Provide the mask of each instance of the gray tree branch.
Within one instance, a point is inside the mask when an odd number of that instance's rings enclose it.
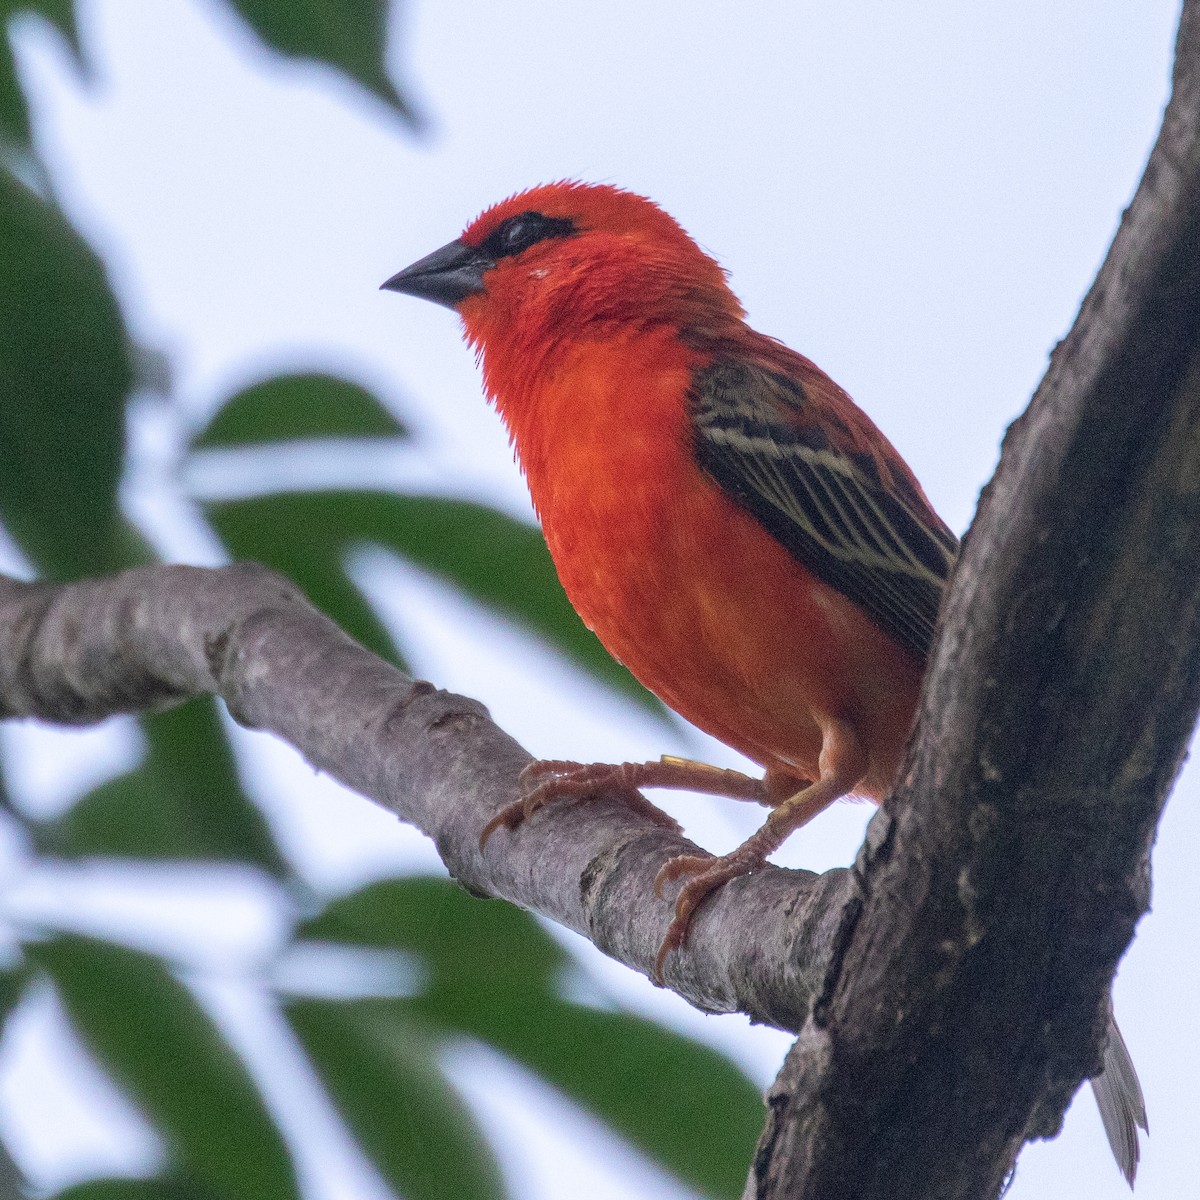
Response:
[[[283,737],[315,766],[429,834],[451,873],[472,892],[503,897],[581,932],[618,960],[649,975],[669,922],[671,906],[653,899],[652,882],[664,861],[694,845],[649,823],[615,799],[547,809],[514,832],[498,831],[480,851],[479,833],[490,817],[517,796],[518,776],[531,756],[491,722],[481,704],[416,681],[360,646],[310,605],[290,581],[248,562],[218,569],[163,565],[66,585],[20,582],[0,575],[0,717],[32,716],[63,723],[89,723],[118,712],[142,712],[206,693],[222,696],[237,721]],[[797,1031],[824,976],[842,899],[851,885],[847,870],[821,875],[773,868],[724,888],[695,923],[688,956],[672,956],[670,985],[705,1012],[745,1011],[765,1023]]]

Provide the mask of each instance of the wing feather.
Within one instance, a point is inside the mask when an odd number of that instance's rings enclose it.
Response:
[[[958,549],[957,540],[931,509],[912,477],[881,470],[877,454],[892,449],[861,414],[854,430],[839,416],[830,421],[828,402],[809,394],[799,380],[751,360],[722,357],[696,374],[691,395],[691,422],[697,462],[731,498],[756,518],[801,564],[863,608],[888,633],[920,659],[928,657],[944,587]]]

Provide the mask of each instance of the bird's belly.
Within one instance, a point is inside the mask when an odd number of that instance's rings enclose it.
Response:
[[[912,675],[911,694],[896,696],[894,688],[872,689],[870,676],[901,653],[855,606],[812,576],[750,516],[730,506],[714,485],[698,475],[674,488],[588,489],[575,506],[559,495],[545,533],[563,583],[574,606],[604,644],[648,688],[688,720],[774,772],[816,778],[824,722],[833,717],[852,720],[864,735],[872,763],[864,793],[885,792],[901,751],[916,696],[920,672],[901,664],[900,675]]]

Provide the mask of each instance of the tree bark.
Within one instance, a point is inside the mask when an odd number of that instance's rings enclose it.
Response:
[[[1011,429],[951,584],[913,743],[897,792],[874,819],[854,869],[816,874],[772,868],[725,886],[697,913],[686,952],[668,960],[667,983],[706,1012],[737,1011],[800,1035],[769,1098],[770,1115],[746,1188],[749,1197],[963,1200],[996,1197],[1024,1139],[1053,1134],[1078,1083],[1097,1070],[1113,970],[1147,904],[1151,840],[1200,703],[1200,3],[1186,0],[1180,28],[1172,99],[1144,177],[1095,284],[1026,414]],[[248,564],[215,570],[161,566],[61,587],[0,578],[0,714],[75,723],[177,703],[198,692],[222,695],[237,720],[283,736],[315,765],[429,833],[450,870],[470,891],[509,899],[580,931],[617,960],[650,975],[671,911],[651,894],[658,867],[691,845],[610,799],[556,808],[478,847],[479,829],[513,796],[528,754],[489,721],[481,705],[412,680],[353,643],[279,576]]]

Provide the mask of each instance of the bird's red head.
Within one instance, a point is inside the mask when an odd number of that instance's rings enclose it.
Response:
[[[632,328],[664,325],[715,334],[742,317],[742,309],[726,283],[724,272],[665,211],[644,197],[611,186],[561,182],[530,189],[494,205],[467,226],[460,238],[394,276],[383,287],[430,299],[456,309],[462,317],[469,341],[484,352],[501,344],[512,350],[517,342],[544,349],[563,339],[621,336]]]

